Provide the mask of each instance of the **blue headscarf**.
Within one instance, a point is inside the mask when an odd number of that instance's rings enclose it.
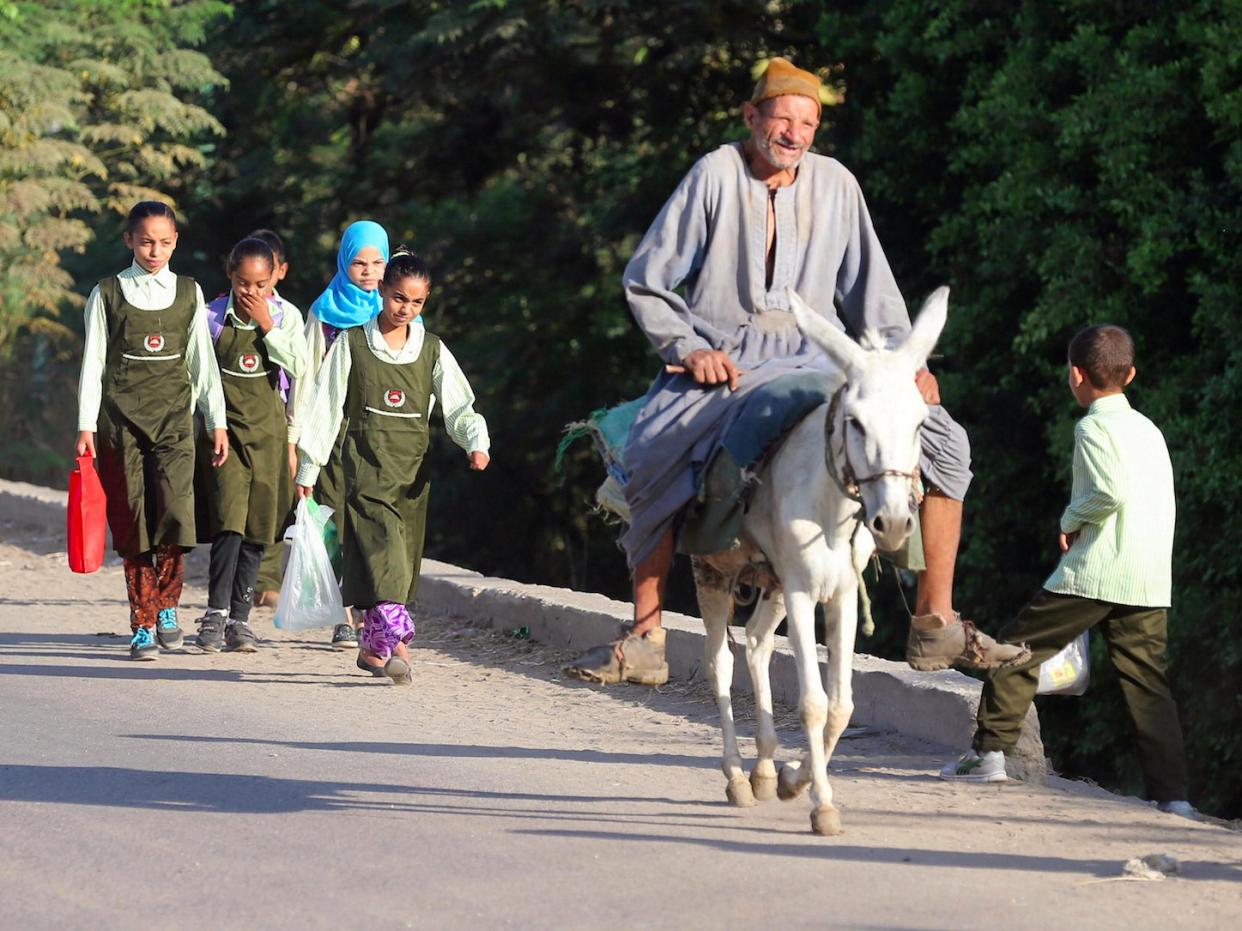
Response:
[[[337,256],[337,271],[328,286],[311,307],[318,320],[339,329],[360,325],[377,316],[382,308],[382,298],[377,290],[367,291],[354,284],[348,277],[348,269],[358,252],[369,246],[377,248],[386,263],[389,258],[389,239],[383,227],[373,221],[365,220],[353,223],[344,232]]]

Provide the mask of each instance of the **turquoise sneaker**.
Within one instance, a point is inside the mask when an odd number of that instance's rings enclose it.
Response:
[[[156,635],[159,647],[170,650],[178,648],[183,644],[183,633],[177,622],[177,613],[175,608],[166,608],[159,611],[156,629]]]
[[[131,660],[145,661],[156,660],[158,653],[158,646],[150,628],[140,627],[134,631],[130,646],[130,654]]]

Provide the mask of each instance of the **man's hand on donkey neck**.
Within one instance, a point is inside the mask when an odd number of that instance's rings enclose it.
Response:
[[[711,386],[725,384],[732,390],[736,390],[740,377],[746,373],[739,369],[730,357],[725,352],[709,350],[696,350],[684,358],[681,365],[665,365],[665,371],[674,374],[687,374],[699,384]]]
[[[916,385],[925,403],[931,405],[937,405],[941,403],[938,381],[934,375],[926,368],[922,368],[915,375]]]

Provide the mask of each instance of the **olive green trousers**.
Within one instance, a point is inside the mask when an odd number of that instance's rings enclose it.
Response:
[[[1003,642],[1029,644],[1032,658],[1023,665],[991,671],[983,686],[973,746],[978,752],[1006,751],[1016,745],[1026,713],[1037,692],[1040,664],[1061,650],[1087,629],[1095,628],[1105,641],[1110,659],[1119,674],[1123,696],[1134,725],[1138,752],[1149,800],[1164,801],[1187,798],[1187,781],[1182,736],[1176,704],[1169,689],[1166,672],[1167,610],[1128,606],[1042,590],[997,636]]]

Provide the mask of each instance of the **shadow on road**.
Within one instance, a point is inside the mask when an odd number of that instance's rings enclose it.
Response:
[[[1072,874],[1101,878],[1117,877],[1118,860],[980,851],[850,845],[805,834],[780,842],[769,827],[747,825],[743,816],[719,802],[644,796],[574,795],[492,791],[363,782],[318,781],[243,774],[147,770],[120,767],[0,765],[0,801],[67,804],[191,813],[276,814],[308,812],[350,812],[391,817],[394,813],[482,817],[515,821],[557,821],[600,825],[596,828],[514,828],[515,834],[559,840],[595,840],[631,844],[680,844],[736,854],[904,866]],[[1242,882],[1242,864],[1183,859],[1180,880]],[[765,839],[753,841],[700,833],[704,830],[763,833]],[[657,811],[623,812],[597,810],[620,803],[660,806]],[[635,833],[634,826],[659,827],[659,833]],[[460,747],[444,747],[447,755],[462,756]],[[523,801],[538,807],[521,808]]]
[[[672,766],[715,769],[719,764],[719,755],[696,756],[655,752],[649,753],[617,753],[587,749],[565,749],[545,747],[489,746],[403,742],[328,742],[267,740],[255,738],[154,734],[119,735],[126,739],[201,743],[248,744],[306,750],[391,754],[427,757],[495,759],[554,759],[580,762]]]
[[[668,834],[648,834],[556,829],[521,829],[514,833],[532,836],[581,840],[585,839],[703,846],[731,853],[808,858],[822,860],[842,860],[898,866],[1003,870],[1039,873],[1074,873],[1103,878],[1118,877],[1119,861],[1003,853],[992,851],[961,851],[895,847],[846,845],[820,839],[810,843],[774,844]],[[1182,860],[1179,878],[1183,881],[1219,881],[1242,882],[1242,866],[1210,861]]]
[[[0,802],[60,803],[173,811],[263,814],[346,810],[386,812],[427,810],[429,805],[414,798],[476,801],[602,804],[631,803],[717,808],[726,816],[731,812],[721,803],[651,796],[579,795],[510,792],[374,783],[304,780],[245,774],[148,770],[101,766],[66,766],[0,765]],[[529,810],[455,805],[448,809],[453,814],[525,817],[545,817],[559,812],[543,807]],[[582,818],[587,812],[561,810],[559,814]],[[678,817],[704,817],[687,812],[678,812]],[[394,802],[393,796],[412,797],[406,802]],[[444,808],[440,802],[431,802],[430,808]],[[365,794],[380,795],[384,798],[360,798]],[[593,814],[588,820],[601,820]]]

